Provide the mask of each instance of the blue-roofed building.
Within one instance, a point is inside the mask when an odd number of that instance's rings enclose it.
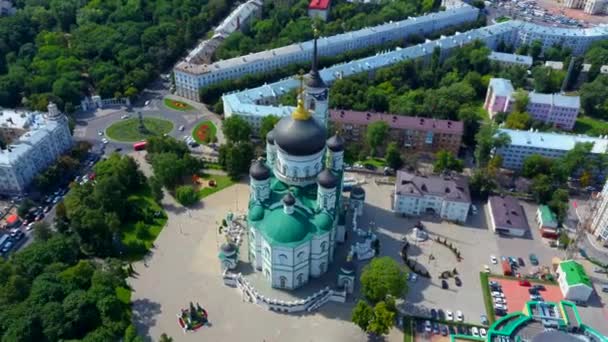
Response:
[[[50,103],[46,114],[35,112],[25,112],[10,110],[0,110],[0,136],[6,143],[6,149],[0,149],[0,194],[18,194],[24,191],[37,174],[49,166],[63,153],[71,147],[72,141],[67,118],[60,112],[55,104]]]
[[[510,137],[510,143],[503,147],[496,149],[494,153],[503,157],[503,167],[508,169],[517,170],[521,169],[526,158],[532,155],[537,154],[549,158],[559,158],[574,148],[577,143],[593,143],[591,153],[596,154],[602,154],[607,152],[608,148],[608,139],[601,137],[593,137],[582,135],[564,134],[549,132],[527,131],[504,129],[500,129],[498,134],[503,133]]]

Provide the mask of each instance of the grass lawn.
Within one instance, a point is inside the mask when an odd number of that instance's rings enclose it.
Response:
[[[386,162],[384,158],[374,158],[368,157],[367,159],[358,161],[354,163],[359,163],[365,165],[367,164],[375,166],[377,168],[382,168],[386,166]]]
[[[127,247],[126,259],[131,260],[137,260],[143,257],[152,246],[156,238],[167,222],[167,218],[162,208],[155,202],[153,198],[145,194],[140,194],[138,195],[133,195],[128,198],[128,201],[137,207],[151,212],[155,212],[159,211],[163,213],[161,217],[154,218],[152,223],[147,223],[146,226],[148,229],[147,235],[143,237],[137,236],[135,227],[137,222],[125,222],[121,228],[122,235],[121,238],[122,243]]]
[[[577,118],[574,130],[575,133],[585,134],[594,136],[608,134],[608,122],[590,117],[581,115]]]
[[[501,16],[497,18],[496,17],[496,22],[499,23],[505,22],[511,20],[511,18],[506,16]]]
[[[404,317],[403,318],[403,324],[404,342],[414,342],[414,336],[413,321],[410,317],[406,316]]]
[[[211,162],[206,162],[204,163],[204,167],[205,169],[216,170],[222,170],[222,166],[220,164]]]
[[[489,277],[488,273],[480,272],[480,279],[484,303],[489,324],[493,324],[496,319],[493,303],[490,291],[489,284],[488,286]]]
[[[186,103],[179,101],[166,98],[164,100],[165,107],[166,106],[171,109],[175,110],[184,111],[192,110],[193,108],[192,106]]]
[[[146,128],[148,132],[142,134],[139,130],[139,120],[135,118],[119,121],[114,123],[106,129],[106,135],[111,139],[126,142],[134,142],[143,140],[149,137],[162,135],[170,132],[173,128],[173,123],[167,120],[157,118],[145,117],[143,120]]]
[[[216,187],[208,187],[204,188],[199,191],[199,198],[201,199],[206,197],[214,193],[224,189],[236,183],[228,176],[222,175],[212,175],[206,174],[200,177],[203,179],[209,180],[213,179],[216,183]]]
[[[203,144],[212,141],[216,137],[216,133],[217,127],[210,121],[203,121],[196,125],[192,132],[192,137],[193,135],[194,140],[200,144]]]

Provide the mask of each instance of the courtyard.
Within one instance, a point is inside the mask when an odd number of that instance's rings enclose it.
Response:
[[[134,265],[137,276],[128,280],[133,288],[133,318],[140,332],[155,339],[164,332],[180,341],[198,341],[202,339],[213,341],[365,341],[369,337],[350,321],[350,313],[359,296],[358,291],[343,304],[329,302],[313,313],[297,314],[282,314],[268,311],[259,306],[242,301],[239,291],[223,284],[217,257],[219,246],[226,240],[217,232],[221,221],[229,211],[238,215],[245,214],[249,195],[248,184],[239,183],[204,198],[196,208],[185,209],[166,196],[163,201],[169,217],[168,224],[161,232],[150,255],[144,262]],[[543,265],[548,265],[556,252],[534,235],[527,239],[515,239],[499,237],[488,230],[484,213],[486,207],[478,203],[479,214],[470,216],[466,224],[461,225],[443,222],[435,217],[405,218],[394,215],[390,209],[392,186],[378,184],[370,177],[365,179],[366,203],[360,223],[363,229],[371,224],[380,240],[380,255],[392,257],[404,264],[399,252],[416,223],[421,220],[431,239],[410,246],[409,256],[420,263],[431,275],[430,279],[419,276],[416,281],[408,281],[408,295],[398,304],[401,312],[421,317],[430,317],[431,308],[453,311],[462,310],[465,323],[480,324],[480,315],[485,313],[479,274],[484,264],[491,265],[490,256],[525,256],[533,249]],[[247,265],[246,240],[240,249],[241,263],[239,270],[263,294],[285,300],[304,297],[324,286],[335,284],[335,275],[332,271],[343,259],[344,247],[339,248],[328,274],[293,293],[272,289]],[[210,324],[195,333],[184,335],[177,323],[176,314],[191,301],[198,302],[209,314]],[[604,322],[607,317],[600,306],[591,306],[580,310],[586,319],[597,328],[606,330]],[[450,288],[443,290],[438,276],[442,271],[456,269],[463,285],[456,286],[453,278],[447,279]],[[445,239],[461,251],[462,260],[458,263],[452,251],[432,240],[436,236]],[[403,334],[395,327],[387,337],[386,341],[401,341]],[[534,207],[524,205],[530,221]],[[367,262],[357,262],[357,275]],[[498,267],[491,272],[500,273]]]

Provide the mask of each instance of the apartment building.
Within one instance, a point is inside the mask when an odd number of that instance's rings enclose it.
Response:
[[[311,0],[308,7],[308,16],[312,18],[319,18],[324,21],[327,21],[329,15],[331,0]]]
[[[67,118],[59,112],[55,104],[49,103],[47,113],[27,112],[8,110],[0,110],[0,134],[7,145],[7,149],[0,149],[0,194],[12,195],[22,193],[32,181],[36,175],[49,166],[63,153],[71,147],[72,141]]]
[[[384,113],[375,113],[335,109],[329,111],[329,120],[333,128],[338,131],[344,139],[350,142],[364,142],[367,128],[370,124],[380,121],[385,122],[389,128],[389,141],[395,142],[404,150],[415,152],[427,152],[434,153],[440,150],[447,150],[457,155],[462,141],[464,126],[461,121],[441,120],[428,118],[404,116]]]
[[[559,158],[569,151],[574,148],[577,143],[593,143],[591,153],[596,154],[602,154],[607,152],[608,148],[608,139],[601,137],[592,137],[581,135],[566,134],[532,131],[525,131],[506,129],[500,129],[498,134],[506,134],[510,139],[510,143],[505,146],[497,149],[493,152],[503,158],[503,167],[512,170],[520,170],[526,158],[532,155],[537,154],[549,158]]]
[[[600,194],[598,194],[597,203],[595,207],[596,208],[591,225],[591,232],[599,239],[603,240],[604,244],[608,243],[608,182],[606,182]]]
[[[504,53],[492,51],[488,57],[490,61],[496,62],[503,66],[522,66],[528,68],[532,67],[533,61],[532,57],[524,55],[513,54],[509,53]]]
[[[503,112],[507,113],[512,111],[514,102],[513,95],[515,91],[510,80],[501,78],[491,78],[489,84],[484,104],[484,108],[488,111],[491,119],[498,113]]]
[[[450,221],[465,222],[467,218],[471,203],[468,182],[465,177],[458,175],[420,175],[403,171],[398,171],[395,185],[393,209],[395,213],[416,216],[424,214],[435,214],[442,218]]]

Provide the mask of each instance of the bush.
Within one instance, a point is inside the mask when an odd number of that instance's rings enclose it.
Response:
[[[193,204],[197,202],[198,200],[198,195],[197,193],[192,186],[185,185],[187,186],[181,186],[177,188],[176,193],[176,200],[181,204],[184,206],[188,206]]]
[[[147,238],[149,233],[148,230],[148,229],[144,223],[145,222],[139,221],[138,221],[135,226],[136,235],[139,239],[143,239],[142,240]]]

